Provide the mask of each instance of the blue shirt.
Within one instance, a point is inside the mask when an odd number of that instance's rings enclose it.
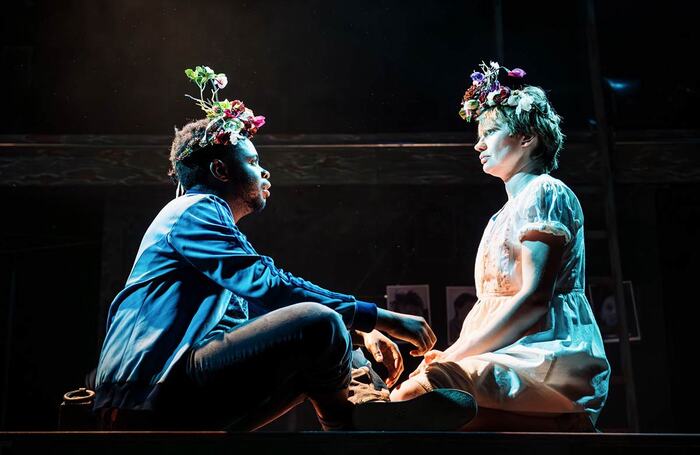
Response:
[[[107,331],[97,370],[95,408],[112,407],[127,409],[150,409],[160,386],[175,364],[188,350],[222,322],[230,328],[248,320],[248,301],[265,312],[299,302],[312,301],[328,306],[341,315],[348,329],[371,331],[376,323],[377,311],[375,304],[358,301],[352,296],[329,291],[277,268],[271,258],[259,255],[236,226],[229,207],[225,201],[216,195],[191,191],[165,205],[145,233],[125,287],[116,297],[109,308]]]

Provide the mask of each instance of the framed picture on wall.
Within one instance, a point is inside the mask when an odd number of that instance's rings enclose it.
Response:
[[[431,324],[429,285],[390,285],[386,287],[387,305],[388,309],[396,312],[421,316]]]
[[[615,285],[613,280],[609,278],[595,278],[589,278],[588,290],[588,297],[592,307],[597,322],[604,340],[604,342],[619,342],[618,329],[619,321],[615,299]],[[623,286],[627,317],[627,324],[630,341],[641,341],[641,333],[635,296],[634,288],[631,281],[623,281]]]
[[[452,344],[458,338],[461,331],[462,325],[466,315],[470,312],[477,300],[475,286],[446,286],[446,306],[447,324],[448,344]]]

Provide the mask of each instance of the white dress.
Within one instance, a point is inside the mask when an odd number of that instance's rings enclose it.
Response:
[[[605,354],[602,338],[584,291],[585,261],[583,214],[578,198],[564,183],[544,173],[530,181],[523,190],[490,219],[483,235],[476,258],[475,277],[478,301],[465,320],[457,344],[467,342],[492,315],[496,308],[519,291],[522,285],[521,244],[524,233],[538,231],[564,237],[565,247],[552,299],[546,316],[517,341],[496,351],[463,358],[457,361],[471,382],[477,403],[482,407],[525,413],[559,413],[586,412],[594,424],[607,396],[610,370]]]

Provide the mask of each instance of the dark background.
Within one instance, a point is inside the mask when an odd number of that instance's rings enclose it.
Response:
[[[197,108],[182,95],[196,91],[182,70],[203,63],[229,76],[224,96],[241,99],[268,120],[257,141],[263,162],[272,172],[273,196],[264,214],[243,220],[241,227],[261,253],[271,255],[286,269],[324,286],[382,303],[386,284],[430,284],[434,328],[442,348],[446,339],[444,286],[473,284],[473,261],[486,218],[506,201],[501,183],[481,176],[469,144],[474,134],[457,115],[460,98],[477,63],[498,57],[493,1],[436,2],[414,1],[354,2],[303,1],[219,2],[149,1],[95,2],[18,1],[2,8],[2,69],[3,105],[0,127],[0,195],[6,206],[0,219],[0,319],[3,336],[3,429],[53,429],[62,394],[81,385],[85,374],[95,365],[102,335],[104,311],[127,276],[142,233],[174,190],[164,177],[171,129],[199,116]],[[696,20],[682,1],[646,6],[632,1],[594,2],[602,76],[623,86],[615,92],[606,87],[605,101],[618,146],[632,159],[617,159],[616,193],[624,278],[634,283],[643,339],[632,345],[641,431],[650,432],[697,432],[700,428],[694,413],[700,402],[694,393],[698,311],[694,283],[700,180],[698,176],[698,84],[692,61],[698,45]],[[563,154],[561,176],[580,195],[589,229],[604,229],[603,199],[590,189],[598,183],[595,171],[581,172],[566,152],[596,150],[590,66],[585,29],[585,2],[522,2],[502,1],[503,65],[526,69],[528,83],[544,86],[562,116],[571,147]],[[336,156],[322,148],[285,152],[274,144],[380,142],[389,138],[391,142],[459,142],[465,146],[439,149],[468,171],[453,179],[454,168],[420,158],[421,154],[379,154],[375,170],[371,158],[354,164],[352,147]],[[624,384],[614,384],[599,423],[603,430],[625,429]],[[588,275],[609,276],[607,248],[588,241]],[[303,409],[280,423],[290,429],[314,427]],[[608,344],[610,361],[619,375],[617,344]],[[295,162],[307,163],[292,172],[269,164]],[[131,171],[133,179],[110,173],[115,169]],[[429,169],[432,180],[415,179]]]

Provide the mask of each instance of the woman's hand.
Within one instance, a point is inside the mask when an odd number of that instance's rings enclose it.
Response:
[[[432,350],[427,352],[424,356],[424,362],[428,365],[436,361],[441,361],[444,356],[444,352],[439,350]]]
[[[436,361],[441,361],[444,357],[444,352],[439,350],[431,350],[425,353],[423,361],[419,365],[411,374],[410,372],[409,378],[410,378],[419,374],[424,373],[428,365]]]
[[[421,356],[432,348],[436,341],[436,337],[432,330],[423,317],[395,312],[379,308],[378,309],[376,328],[386,333],[395,338],[409,342],[417,348],[409,352],[413,356]]]
[[[377,330],[368,333],[357,331],[362,337],[364,346],[373,357],[375,361],[383,364],[387,370],[388,376],[385,382],[390,389],[397,381],[404,369],[403,360],[402,356],[397,345],[386,336]]]

